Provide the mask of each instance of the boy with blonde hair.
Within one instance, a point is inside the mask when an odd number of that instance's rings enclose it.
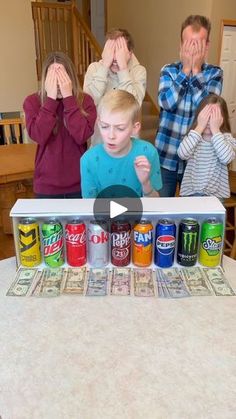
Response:
[[[135,138],[140,130],[140,108],[139,104],[132,94],[122,90],[111,90],[102,98],[98,107],[98,123],[103,143],[97,145],[86,152],[81,160],[82,194],[83,198],[96,198],[104,189],[112,186],[119,185],[130,188],[139,196],[159,197],[158,191],[162,186],[159,158],[158,154],[154,146],[149,142]]]

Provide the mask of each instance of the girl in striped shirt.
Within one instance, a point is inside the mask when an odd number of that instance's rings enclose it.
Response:
[[[182,160],[187,160],[187,163],[180,190],[180,196],[216,196],[222,200],[230,196],[230,192],[227,165],[236,157],[236,140],[232,137],[231,132],[227,104],[223,98],[215,94],[210,94],[203,99],[198,107],[192,124],[187,134],[181,142],[177,152],[179,156]]]

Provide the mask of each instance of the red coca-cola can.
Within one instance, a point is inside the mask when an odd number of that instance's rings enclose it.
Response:
[[[130,223],[123,221],[114,221],[111,226],[111,263],[116,266],[126,266],[130,263],[131,255],[131,227]]]
[[[77,266],[75,267],[81,266],[85,264],[87,260],[86,249],[86,227],[84,222],[78,219],[74,219],[67,223],[65,227],[65,237],[66,243],[67,259],[67,263],[72,266]]]

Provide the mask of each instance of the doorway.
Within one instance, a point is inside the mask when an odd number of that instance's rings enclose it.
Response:
[[[222,95],[226,101],[228,106],[231,128],[233,135],[236,136],[236,20],[223,20],[222,23],[221,49],[220,60],[220,66],[223,70],[223,86]]]

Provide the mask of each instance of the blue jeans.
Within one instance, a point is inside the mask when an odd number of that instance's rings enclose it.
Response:
[[[72,192],[74,193],[59,194],[55,195],[39,194],[36,193],[35,196],[36,198],[43,199],[71,199],[82,198],[81,193],[82,192]]]
[[[161,197],[174,197],[176,193],[177,184],[179,187],[182,181],[183,175],[183,173],[179,175],[177,171],[171,171],[164,168],[161,168],[162,181],[163,185],[162,189],[160,190],[159,191]]]

